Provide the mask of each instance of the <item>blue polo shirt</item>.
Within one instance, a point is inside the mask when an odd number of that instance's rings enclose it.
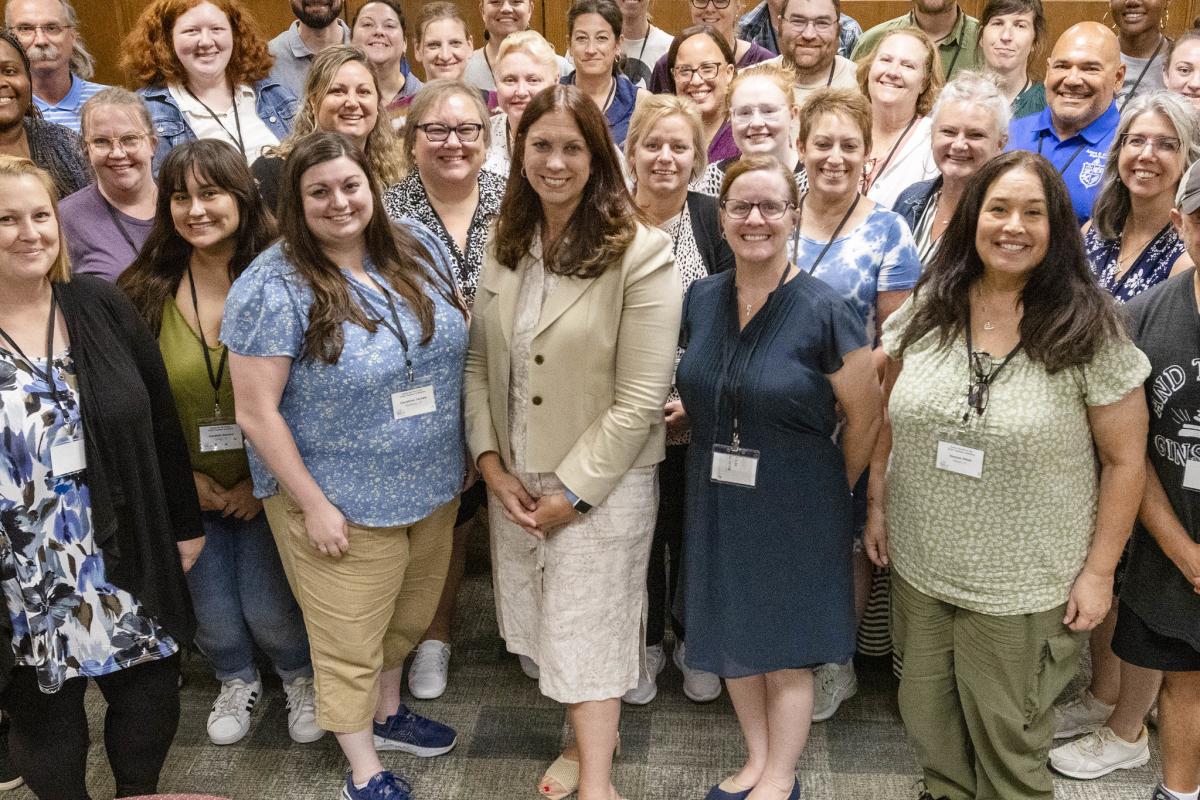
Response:
[[[1051,111],[1049,106],[1038,113],[1011,122],[1007,150],[1025,150],[1041,153],[1058,169],[1066,184],[1078,219],[1081,225],[1091,217],[1093,204],[1100,190],[1108,155],[1119,120],[1119,112],[1115,100],[1103,114],[1075,135],[1064,139],[1059,138],[1051,122]]]
[[[56,104],[50,104],[33,94],[33,101],[42,114],[43,119],[69,128],[78,134],[80,130],[80,117],[83,104],[91,97],[108,86],[87,81],[72,73],[71,78],[71,86],[67,94]]]

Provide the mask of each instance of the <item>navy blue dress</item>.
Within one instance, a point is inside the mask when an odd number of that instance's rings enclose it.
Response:
[[[743,331],[739,332],[733,270],[694,282],[685,298],[681,338],[687,349],[677,369],[676,383],[693,427],[687,459],[687,501],[683,576],[688,665],[726,677],[743,677],[786,668],[801,668],[846,661],[855,651],[851,577],[852,505],[842,454],[832,438],[836,424],[835,397],[827,376],[841,368],[844,355],[867,344],[860,316],[831,287],[802,272],[775,292]],[[743,374],[738,394],[740,447],[761,451],[755,488],[714,483],[710,478],[714,444],[730,445],[732,429],[732,393],[724,388],[727,364],[731,375]]]

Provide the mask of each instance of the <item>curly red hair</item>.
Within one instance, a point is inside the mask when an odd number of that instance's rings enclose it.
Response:
[[[252,84],[266,77],[274,63],[262,30],[250,11],[237,0],[153,0],[143,11],[122,45],[121,66],[143,86],[160,85],[170,82],[186,83],[187,75],[175,52],[172,33],[177,19],[189,10],[205,2],[212,4],[227,16],[233,35],[233,49],[227,69],[227,76],[233,84]]]

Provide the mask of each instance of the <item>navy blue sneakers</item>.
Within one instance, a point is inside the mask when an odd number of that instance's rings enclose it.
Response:
[[[355,788],[352,773],[348,773],[341,794],[341,800],[411,800],[411,787],[405,779],[397,776],[388,771],[382,771],[371,778],[365,787],[361,789]]]
[[[374,743],[377,750],[398,750],[422,757],[432,757],[448,753],[456,745],[456,732],[448,726],[413,713],[402,703],[395,714],[389,717],[385,723],[374,722]]]

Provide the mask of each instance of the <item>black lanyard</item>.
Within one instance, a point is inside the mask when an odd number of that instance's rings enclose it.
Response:
[[[971,392],[971,389],[977,378],[972,362],[973,352],[970,314],[968,310],[965,326],[965,336],[967,352],[967,362],[969,379],[968,384],[968,396]],[[978,375],[978,382],[990,388],[1003,369],[1023,346],[1020,341],[987,376]],[[964,424],[969,420],[971,410],[969,402],[962,420]]]
[[[856,193],[854,200],[829,239],[811,266],[807,271],[809,275],[813,275],[815,271],[842,231],[844,227],[856,209],[862,196]],[[801,199],[799,207],[799,219],[793,235],[792,251],[798,262],[800,232],[802,227],[803,211],[804,204],[807,197],[807,192]]]
[[[229,131],[216,113],[186,86],[185,90],[195,101],[201,105],[211,118],[231,139],[245,155],[245,149],[237,101],[237,87],[231,88],[232,109],[235,121],[236,131],[236,136]]]
[[[69,395],[69,390],[63,392],[59,390],[53,376],[54,340],[57,302],[52,283],[51,288],[51,299],[47,325],[46,340],[46,368],[45,372],[39,369],[35,361],[28,356],[24,352],[16,342],[1,326],[0,335],[13,350],[18,355],[27,362],[34,375],[44,380],[49,390],[51,399],[65,416],[67,411],[63,406],[63,402]]]
[[[1136,93],[1142,81],[1151,65],[1161,50],[1166,37],[1161,35],[1155,49],[1137,77],[1129,92],[1124,97],[1118,110],[1122,111],[1127,103]]]
[[[139,254],[139,249],[120,217],[117,211],[109,201],[97,190],[102,202],[106,209],[110,218],[120,234],[130,248],[135,259]]]
[[[219,395],[228,356],[228,347],[222,346],[222,350],[216,371],[214,372],[211,358],[199,312],[196,288],[192,271],[189,264],[186,271],[188,278],[192,304],[196,320],[196,325],[209,380],[214,392],[214,417],[220,418],[221,414]]]
[[[1071,155],[1065,164],[1061,168],[1057,168],[1061,176],[1065,178],[1065,174],[1067,170],[1076,158],[1088,144],[1085,139]],[[1038,140],[1038,154],[1042,156],[1043,143],[1047,131],[1043,130],[1039,133]]]
[[[962,50],[961,35],[956,44],[956,50],[948,68],[945,74],[945,79],[949,80]],[[954,34],[954,30],[958,28],[963,13],[961,7],[956,7],[956,20],[952,28],[951,33],[935,44],[938,48],[940,53],[940,42]],[[909,15],[911,27],[920,28],[915,18],[915,14],[911,10]]]
[[[740,401],[742,386],[746,370],[749,366],[765,325],[760,325],[755,333],[741,368],[736,375],[736,379],[731,380],[731,373],[737,350],[736,341],[741,336],[740,309],[735,275],[730,282],[731,292],[734,308],[734,353],[725,357],[725,365],[718,391],[718,402],[723,397],[728,399],[732,417],[732,442],[735,448],[739,446],[739,429]],[[760,312],[764,311],[777,291],[783,286],[793,264],[787,262],[776,287],[767,297]],[[729,349],[727,338],[725,350]]]
[[[413,363],[409,354],[409,343],[402,326],[396,305],[387,288],[372,280],[385,298],[391,318],[391,322],[384,318],[355,280],[351,278],[350,284],[359,298],[365,310],[373,317],[377,318],[375,321],[391,332],[400,344],[404,355],[407,373],[407,379],[411,383],[414,377]]]
[[[680,210],[674,232],[670,234],[673,240],[672,254],[673,258],[676,256],[683,229],[685,213],[687,209],[687,197],[685,192],[685,198]]]
[[[887,155],[877,169],[873,169],[871,177],[866,186],[865,191],[869,190],[883,174],[901,145],[904,141],[919,117],[914,115],[902,132],[900,136],[892,146]]]

